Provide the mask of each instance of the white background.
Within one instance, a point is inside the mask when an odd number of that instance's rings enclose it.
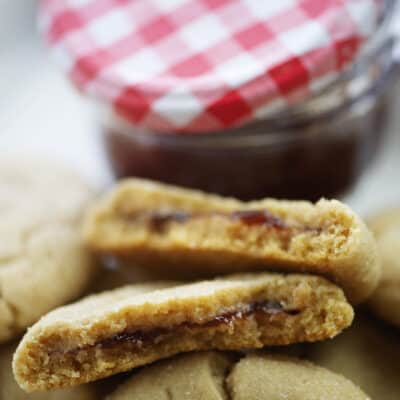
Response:
[[[104,156],[93,110],[87,102],[76,94],[60,71],[53,63],[37,35],[35,23],[35,10],[36,2],[32,0],[0,0],[0,155],[21,154],[32,154],[36,156],[50,157],[63,160],[78,170],[96,185],[103,186],[111,183],[111,176]],[[344,199],[360,213],[366,215],[400,203],[400,89],[399,98],[395,107],[399,116],[391,121],[389,135],[384,147],[355,190]]]

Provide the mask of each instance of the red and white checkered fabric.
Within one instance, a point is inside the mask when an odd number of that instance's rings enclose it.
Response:
[[[377,29],[383,0],[122,0],[42,0],[40,8],[40,26],[55,54],[77,87],[82,91],[114,107],[117,112],[136,125],[147,129],[165,132],[194,133],[224,130],[261,117],[303,99],[333,80],[342,69],[354,60],[363,42]]]

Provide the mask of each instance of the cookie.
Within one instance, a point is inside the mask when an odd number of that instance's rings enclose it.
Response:
[[[391,208],[386,210],[371,217],[367,220],[368,225],[375,235],[377,237],[381,236],[381,234],[389,230],[393,227],[400,227],[400,208]]]
[[[41,316],[52,309],[72,300],[82,293],[90,282],[94,272],[93,262],[83,245],[78,224],[84,208],[93,197],[92,191],[76,176],[52,163],[38,162],[23,160],[0,160],[0,344],[20,334]]]
[[[387,326],[383,326],[377,321],[365,315],[358,313],[353,325],[343,333],[332,340],[323,342],[310,346],[310,356],[313,361],[336,372],[340,373],[361,387],[372,399],[387,400],[398,400],[400,392],[400,342],[397,332],[390,331]]]
[[[270,270],[313,273],[326,276],[339,284],[353,304],[365,300],[376,287],[380,274],[380,269],[374,239],[362,220],[346,206],[337,201],[320,200],[316,205],[308,202],[282,201],[270,199],[246,203],[236,200],[137,179],[130,179],[119,184],[88,213],[84,226],[84,233],[88,246],[97,253],[117,255],[149,269],[157,267],[170,273],[175,270],[183,273],[208,274],[240,272],[251,270]]]
[[[352,383],[341,376],[307,362],[292,358],[273,356],[261,353],[250,355],[236,362],[230,355],[224,353],[207,352],[186,354],[156,364],[148,367],[135,374],[110,395],[108,400],[126,400],[130,399],[141,400],[153,399],[166,400],[264,400],[297,400],[301,399],[314,400],[335,400],[339,399],[360,400],[368,400],[367,396]]]
[[[369,301],[370,308],[377,316],[394,325],[400,328],[400,210],[390,210],[375,218],[370,221],[370,225],[375,233],[382,264],[382,276],[379,284]]]
[[[68,223],[77,222],[81,219],[82,211],[93,199],[95,193],[81,177],[68,168],[54,161],[15,157],[11,158],[2,157],[0,161],[0,209],[2,221],[14,226],[15,219],[20,224],[31,227],[46,222],[51,223],[55,221]]]
[[[234,276],[161,289],[155,283],[144,285],[135,285],[93,296],[71,305],[55,310],[44,317],[29,330],[19,345],[14,358],[14,374],[21,387],[27,391],[44,390],[67,387],[105,377],[179,353],[195,350],[218,349],[246,349],[259,348],[265,345],[281,345],[299,342],[310,342],[332,337],[351,324],[353,311],[340,288],[321,277],[306,275],[265,273]]]
[[[275,400],[298,400],[302,399],[313,400],[335,400],[339,399],[354,400],[368,400],[368,396],[351,382],[342,376],[303,360],[281,356],[272,356],[264,354],[256,354],[248,356],[235,365],[227,381],[227,386],[232,400],[258,400],[262,399]]]
[[[90,385],[82,385],[71,389],[41,393],[29,394],[20,389],[15,380],[12,371],[12,358],[15,348],[15,344],[11,344],[0,348],[0,400],[97,400],[96,390]]]
[[[115,392],[110,395],[106,400],[147,400],[151,399],[164,400],[228,400],[225,387],[225,379],[233,363],[233,358],[228,354],[216,352],[200,352],[181,355],[174,358],[159,362],[154,365],[147,367],[135,374],[118,388]]]

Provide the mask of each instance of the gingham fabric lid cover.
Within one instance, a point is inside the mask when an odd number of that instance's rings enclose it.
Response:
[[[121,115],[135,125],[155,131],[189,133],[221,131],[267,115],[303,99],[333,80],[338,73],[356,57],[365,41],[377,28],[383,0],[150,0],[42,0],[40,7],[40,27],[54,53],[76,86],[83,92],[112,106]]]

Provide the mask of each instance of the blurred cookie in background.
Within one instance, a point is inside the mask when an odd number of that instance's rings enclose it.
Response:
[[[256,353],[247,356],[239,361],[233,368],[227,380],[227,386],[232,400],[257,400],[261,399],[290,400],[306,399],[311,400],[334,400],[338,399],[357,400],[368,400],[367,395],[352,382],[341,375],[307,361],[285,356],[271,355],[262,352]]]
[[[400,207],[398,208],[391,208],[376,214],[367,220],[368,226],[372,230],[376,237],[380,237],[383,233],[389,230],[394,227],[400,227]]]
[[[315,400],[334,400],[338,399],[355,400],[367,400],[367,396],[350,381],[339,375],[306,361],[284,356],[274,356],[261,352],[256,352],[241,359],[233,357],[232,353],[212,352],[199,352],[186,354],[156,363],[135,373],[112,394],[108,398],[108,400],[127,400],[131,399],[140,400],[154,399],[165,400],[258,400],[262,399],[285,400],[296,400],[300,399]]]
[[[80,177],[56,163],[44,161],[21,159],[1,159],[0,164],[0,298],[0,343],[20,335],[25,329],[50,310],[76,298],[84,292],[93,278],[95,270],[92,258],[82,244],[80,226],[82,212],[94,197],[94,192]]]
[[[316,363],[343,375],[362,388],[372,399],[387,400],[398,400],[400,391],[400,338],[398,332],[369,316],[359,312],[352,326],[334,339],[309,346],[309,357]]]
[[[233,363],[233,359],[231,353],[213,352],[203,352],[184,354],[162,361],[156,363],[135,373],[112,394],[106,400],[126,400],[130,399],[141,400],[153,399],[166,400],[226,400],[228,399],[225,389],[225,379]]]
[[[70,224],[80,222],[83,210],[93,199],[95,192],[86,181],[73,170],[53,160],[14,157],[10,158],[2,157],[0,161],[0,210],[2,219],[12,224],[14,218],[20,221],[20,216],[29,217],[25,222],[26,227],[40,223],[64,222]]]
[[[400,328],[400,209],[394,209],[377,216],[370,221],[370,225],[375,234],[382,264],[382,276],[377,289],[373,294],[369,301],[370,308],[377,316],[394,325]]]

